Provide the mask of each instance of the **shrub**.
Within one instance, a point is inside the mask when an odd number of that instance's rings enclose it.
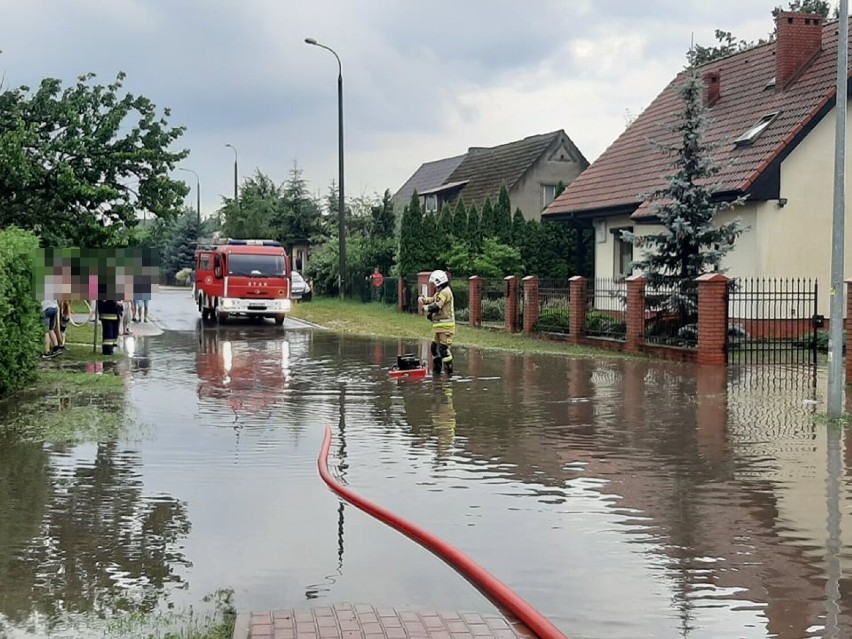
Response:
[[[33,287],[33,253],[38,247],[38,238],[31,233],[14,228],[0,230],[0,395],[4,395],[34,380],[45,333],[42,321],[42,312]]]
[[[539,314],[538,324],[537,328],[544,331],[567,332],[570,330],[570,305],[567,299],[561,299],[557,298],[546,301],[543,305]]]
[[[486,298],[481,300],[482,308],[481,320],[485,322],[490,322],[505,321],[505,298],[491,299]]]
[[[455,311],[455,319],[460,322],[468,322],[470,314],[469,309],[465,307]]]
[[[184,268],[176,273],[175,278],[177,282],[183,285],[187,285],[189,283],[189,279],[193,269],[191,268]]]
[[[598,311],[592,311],[587,314],[586,319],[586,329],[588,333],[593,334],[618,335],[626,334],[626,323],[618,320],[606,313]]]

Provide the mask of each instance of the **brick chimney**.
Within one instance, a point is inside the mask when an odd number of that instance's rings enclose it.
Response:
[[[783,90],[813,59],[822,49],[822,34],[825,18],[817,14],[789,12],[780,12],[776,18],[776,90]]]
[[[717,69],[716,71],[707,71],[703,76],[703,80],[705,84],[704,102],[707,107],[711,107],[718,101],[721,96],[720,91],[720,73]]]

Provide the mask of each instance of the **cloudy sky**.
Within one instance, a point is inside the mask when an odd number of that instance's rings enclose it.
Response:
[[[233,188],[233,153],[225,144],[237,147],[241,177],[259,169],[281,181],[296,161],[313,191],[325,192],[337,173],[337,64],[332,53],[303,43],[310,36],[336,50],[342,60],[344,79],[346,194],[359,195],[398,189],[422,162],[464,153],[469,146],[489,146],[563,128],[591,162],[623,131],[627,116],[638,114],[681,68],[692,36],[700,44],[712,44],[714,28],[726,29],[747,40],[771,32],[773,0],[432,0],[428,2],[395,0],[0,0],[0,69],[9,85],[35,85],[47,75],[69,81],[90,70],[106,83],[122,70],[128,74],[125,87],[173,110],[171,123],[188,127],[181,144],[192,152],[182,165],[200,173],[204,214],[215,209]],[[185,172],[177,175],[194,186],[195,178]]]

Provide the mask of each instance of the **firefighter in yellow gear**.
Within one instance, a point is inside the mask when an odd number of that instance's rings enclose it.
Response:
[[[114,300],[97,300],[97,307],[98,316],[102,327],[102,355],[113,355],[118,339],[120,323],[124,308],[122,303]]]
[[[447,274],[441,270],[435,270],[430,275],[429,280],[436,288],[435,296],[428,296],[419,298],[427,314],[427,318],[431,321],[434,334],[434,338],[431,344],[431,352],[433,359],[433,373],[440,375],[443,368],[450,377],[453,372],[453,357],[450,349],[455,331],[454,299]]]

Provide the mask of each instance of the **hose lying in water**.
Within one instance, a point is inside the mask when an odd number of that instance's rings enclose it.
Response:
[[[436,536],[395,514],[367,500],[341,484],[332,476],[328,468],[328,457],[332,433],[330,426],[327,427],[318,462],[319,473],[325,482],[337,495],[365,512],[405,534],[444,560],[500,606],[514,615],[541,639],[567,639],[565,635],[545,617],[491,574],[457,549]]]

